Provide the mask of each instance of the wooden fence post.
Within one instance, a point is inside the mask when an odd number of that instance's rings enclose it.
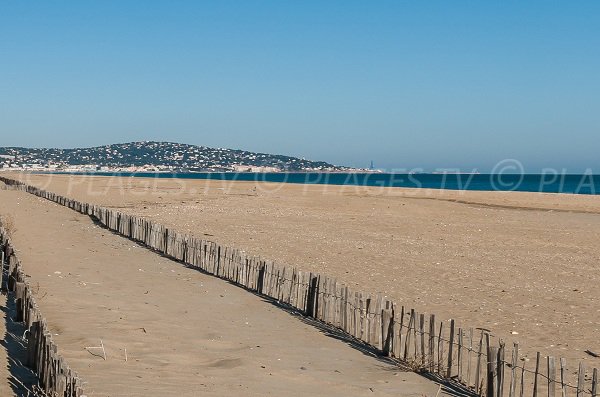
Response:
[[[515,397],[516,383],[516,368],[518,364],[519,348],[519,347],[518,343],[514,343],[513,348],[511,363],[511,377],[509,389],[509,397]]]
[[[561,387],[562,397],[567,397],[567,385],[565,373],[566,371],[566,361],[564,358],[560,358],[560,371]]]
[[[577,393],[577,397],[583,397],[584,393],[585,375],[585,366],[582,361],[581,363],[580,361],[578,374]]]
[[[536,363],[534,377],[533,393],[533,397],[537,397],[538,391],[538,380],[540,361],[540,352],[537,352],[536,357]]]
[[[392,344],[394,332],[394,316],[393,309],[385,308],[381,311],[382,320],[381,324],[382,326],[381,330],[382,338],[383,342],[382,351],[385,356],[390,356],[392,351]]]
[[[0,254],[0,289],[3,284],[3,280],[4,266],[5,258],[4,247],[2,247]]]
[[[471,385],[471,359],[473,347],[473,340],[474,332],[473,328],[469,328],[469,345],[467,357],[467,379],[466,383],[468,387]]]
[[[414,322],[415,313],[414,309],[411,309],[411,312],[407,330],[405,342],[404,358],[405,362],[407,360],[409,355],[410,345],[411,332]]]
[[[497,358],[496,373],[497,371],[497,397],[503,397],[504,381],[504,368],[505,360],[504,362],[505,354],[505,344],[501,339],[499,343],[499,348]]]
[[[431,313],[429,321],[429,371],[432,372],[434,371],[435,355],[435,333],[436,329],[435,324],[435,315]]]
[[[556,377],[556,372],[555,361],[554,357],[550,356],[547,357],[548,385],[548,397],[555,397]]]
[[[440,324],[438,338],[438,372],[439,374],[443,374],[443,361],[444,363],[443,354],[443,345],[444,339],[443,341],[444,331],[443,326],[444,322],[440,320]]]
[[[495,397],[494,377],[496,373],[495,368],[497,362],[498,352],[498,348],[490,346],[488,342],[487,353],[487,380],[486,397]]]
[[[419,327],[420,339],[421,361],[421,368],[426,368],[426,358],[425,337],[425,333],[424,329],[425,323],[425,316],[422,312],[419,316]]]
[[[453,352],[454,337],[455,329],[455,320],[451,318],[450,323],[450,335],[448,344],[449,346],[448,350],[447,371],[446,376],[449,380],[452,376]]]
[[[463,331],[462,326],[458,328],[457,360],[457,373],[458,381],[461,382],[463,381],[463,343],[464,345]]]
[[[593,369],[592,383],[592,387],[591,391],[592,397],[597,397],[598,391],[598,369],[596,368]]]

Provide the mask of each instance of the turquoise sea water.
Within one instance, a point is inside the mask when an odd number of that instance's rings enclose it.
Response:
[[[584,174],[448,174],[364,173],[232,173],[228,172],[216,173],[118,173],[96,172],[92,175],[131,177],[159,178],[202,179],[229,181],[245,181],[306,184],[320,184],[366,186],[420,188],[462,190],[493,191],[515,191],[582,194],[600,194],[600,175]]]

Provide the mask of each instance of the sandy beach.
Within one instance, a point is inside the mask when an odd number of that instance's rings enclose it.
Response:
[[[524,193],[468,192],[314,185],[303,185],[187,180],[12,174],[28,183],[81,200],[99,204],[153,219],[183,232],[238,247],[252,253],[306,270],[334,276],[343,282],[370,292],[381,292],[401,304],[448,319],[455,318],[461,326],[486,328],[508,343],[519,341],[522,353],[530,358],[537,352],[566,358],[571,365],[583,359],[591,366],[600,366],[600,359],[586,354],[585,349],[600,353],[600,275],[598,271],[600,252],[597,241],[600,230],[600,199],[595,196]]]
[[[199,395],[290,396],[323,395],[324,390],[331,396],[380,395],[433,396],[439,388],[435,383],[348,345],[347,341],[318,328],[258,297],[218,279],[187,268],[95,225],[90,218],[24,192],[0,191],[1,213],[11,215],[15,225],[12,240],[35,289],[35,295],[63,356],[87,383],[85,387],[87,396],[138,397],[177,395],[190,397]],[[84,348],[105,346],[106,361],[102,350],[92,349],[93,354]]]
[[[596,146],[600,129],[599,80],[600,2],[482,2],[131,1],[3,2],[0,21],[4,36],[0,108],[0,216],[11,232],[1,232],[4,251],[0,323],[0,395],[21,396],[29,384],[64,397],[320,396],[509,397],[600,397],[600,158]],[[85,350],[96,351],[103,340],[109,358]]]

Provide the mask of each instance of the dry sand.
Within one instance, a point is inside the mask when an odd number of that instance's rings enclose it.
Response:
[[[600,360],[583,353],[588,349],[600,353],[600,197],[562,194],[469,192],[317,185],[302,185],[188,180],[32,175],[14,175],[29,183],[69,196],[151,218],[183,232],[239,247],[253,253],[307,270],[328,274],[368,292],[382,292],[401,304],[448,319],[454,318],[465,327],[485,327],[508,342],[519,341],[523,352],[531,357],[536,351],[566,358],[572,367],[581,359],[591,366],[600,367]]]
[[[88,396],[135,397],[170,396],[305,396],[309,395],[348,396],[436,395],[437,385],[413,373],[400,371],[397,367],[352,347],[279,308],[244,290],[165,258],[95,225],[89,217],[26,193],[0,190],[0,214],[11,214],[17,227],[13,235],[13,242],[34,289],[36,299],[67,362],[88,382],[86,390]],[[91,354],[83,348],[101,346],[101,339],[106,349],[107,360]]]

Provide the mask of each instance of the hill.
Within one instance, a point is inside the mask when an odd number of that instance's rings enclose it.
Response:
[[[87,148],[63,149],[38,149],[14,147],[0,147],[0,168],[7,169],[86,171],[159,171],[167,172],[235,171],[337,171],[350,170],[350,168],[337,166],[321,161],[314,161],[288,156],[227,149],[215,148],[177,143],[144,141]]]

